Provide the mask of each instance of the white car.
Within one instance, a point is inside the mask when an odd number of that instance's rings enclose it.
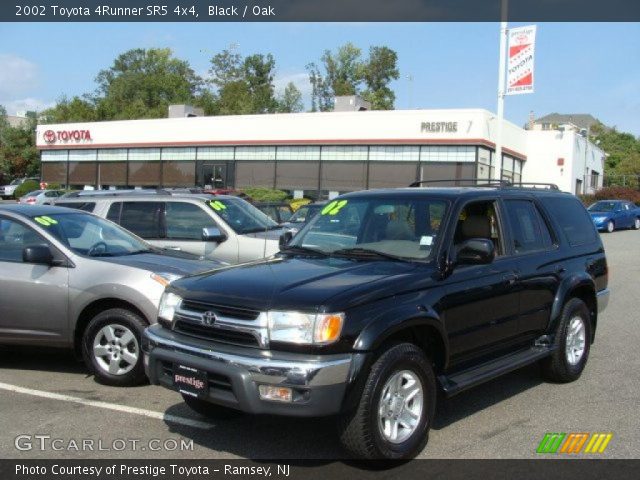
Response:
[[[12,199],[14,195],[15,189],[23,183],[28,180],[33,180],[39,183],[39,178],[32,177],[34,178],[23,178],[15,179],[7,185],[0,186],[0,197],[3,199]]]
[[[36,190],[31,192],[30,192],[19,199],[19,203],[23,204],[36,205],[52,205],[57,198],[61,196],[66,192],[58,190]]]

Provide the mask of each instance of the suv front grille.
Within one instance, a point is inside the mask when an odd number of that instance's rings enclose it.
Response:
[[[184,300],[176,311],[173,328],[175,332],[199,338],[223,343],[260,348],[268,348],[268,337],[266,315],[258,311],[237,307],[210,304],[188,300]],[[206,312],[211,312],[215,318],[212,323],[208,324],[204,320]]]

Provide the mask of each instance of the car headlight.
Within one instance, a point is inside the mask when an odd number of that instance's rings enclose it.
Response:
[[[269,311],[267,314],[270,340],[272,341],[301,344],[309,344],[324,345],[332,343],[338,340],[340,336],[345,317],[343,313],[326,313],[322,314],[280,311]]]
[[[165,322],[172,323],[174,315],[176,310],[180,305],[182,301],[181,297],[173,293],[169,292],[164,292],[161,297],[159,306],[158,315],[158,319]]]
[[[151,278],[165,287],[175,280],[182,278],[182,276],[177,274],[167,273],[162,272],[160,273],[152,273]]]

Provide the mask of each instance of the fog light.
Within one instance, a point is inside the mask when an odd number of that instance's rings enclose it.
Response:
[[[266,385],[260,385],[259,388],[260,398],[264,400],[276,401],[283,402],[292,402],[292,390],[289,388]]]

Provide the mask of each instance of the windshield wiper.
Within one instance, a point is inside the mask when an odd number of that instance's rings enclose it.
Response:
[[[329,253],[326,252],[319,249],[314,248],[310,247],[298,246],[288,245],[290,246],[284,246],[280,247],[280,251],[282,252],[296,254],[311,254],[324,257],[328,257]]]
[[[348,248],[336,250],[330,253],[334,255],[352,257],[367,258],[371,258],[372,256],[398,261],[406,262],[410,262],[417,259],[414,259],[395,255],[388,253],[370,249],[355,247],[353,248]]]
[[[131,255],[135,255],[149,253],[151,253],[155,250],[151,249],[143,249],[139,250],[128,252],[121,255],[127,255],[127,256]]]

